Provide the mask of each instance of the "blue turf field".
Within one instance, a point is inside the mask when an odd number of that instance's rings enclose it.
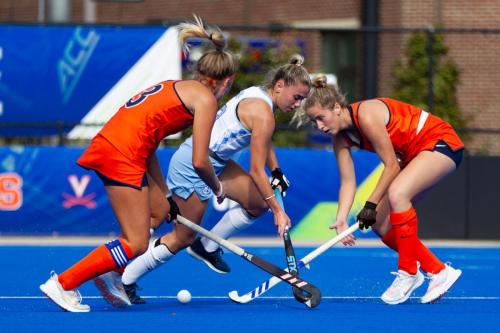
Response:
[[[452,289],[439,303],[430,305],[419,304],[418,299],[425,291],[427,283],[420,288],[407,304],[392,306],[383,304],[378,297],[392,281],[393,277],[389,272],[395,269],[396,256],[387,248],[333,248],[312,262],[310,271],[303,271],[302,276],[322,290],[323,302],[315,309],[308,309],[291,298],[290,288],[282,282],[262,297],[250,303],[242,305],[231,302],[226,296],[228,291],[236,289],[241,293],[251,290],[270,276],[230,253],[225,255],[233,270],[229,275],[218,275],[183,252],[170,262],[141,280],[142,295],[148,296],[148,304],[124,309],[114,309],[101,298],[91,282],[80,288],[86,303],[92,306],[92,312],[85,314],[75,314],[62,311],[42,296],[37,286],[48,278],[50,269],[61,271],[90,251],[92,247],[56,246],[33,247],[29,246],[0,246],[0,253],[3,263],[0,278],[0,332],[112,332],[117,330],[121,332],[315,332],[445,332],[495,332],[500,323],[500,248],[438,248],[434,251],[440,258],[463,270],[463,276]],[[246,249],[281,266],[284,261],[283,248],[263,247]],[[194,299],[188,304],[179,304],[174,296],[181,289],[190,289]],[[311,248],[295,248],[298,259],[307,254]]]

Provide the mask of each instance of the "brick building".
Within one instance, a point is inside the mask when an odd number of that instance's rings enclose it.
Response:
[[[460,68],[460,81],[457,93],[461,112],[469,119],[468,127],[480,130],[473,131],[468,146],[470,152],[486,152],[500,156],[500,95],[496,90],[500,81],[500,2],[489,0],[466,1],[422,0],[354,0],[350,1],[330,0],[317,1],[279,0],[273,1],[255,0],[149,0],[124,2],[81,0],[2,0],[0,4],[0,22],[40,22],[61,21],[61,12],[51,12],[54,3],[62,3],[65,11],[62,21],[77,23],[145,24],[172,23],[190,18],[193,12],[203,17],[206,22],[220,25],[230,31],[232,35],[269,36],[280,38],[299,38],[305,42],[307,66],[311,71],[332,72],[338,76],[340,85],[349,92],[350,99],[369,97],[373,94],[390,97],[392,90],[391,70],[395,62],[400,59],[409,33],[392,30],[377,34],[375,39],[377,44],[374,70],[370,72],[363,52],[364,36],[355,29],[374,23],[382,28],[426,28],[434,26],[457,30],[445,34],[445,43],[449,50],[449,55]],[[258,27],[280,27],[280,24],[295,28],[291,30],[267,31]],[[236,26],[256,27],[255,31],[238,29]],[[486,29],[482,31],[459,30],[457,29]],[[367,21],[367,15],[372,17],[372,21]],[[343,31],[331,30],[342,27]],[[42,9],[38,4],[46,4]]]

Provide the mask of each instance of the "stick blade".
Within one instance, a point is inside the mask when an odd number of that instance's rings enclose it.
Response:
[[[247,302],[251,300],[249,298],[247,301],[243,294],[243,297],[241,297],[239,296],[237,291],[235,290],[228,292],[228,296],[231,300],[232,301],[236,303],[241,304],[247,303]]]

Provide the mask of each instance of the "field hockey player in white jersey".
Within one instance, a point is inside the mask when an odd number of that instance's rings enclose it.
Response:
[[[293,55],[288,63],[276,69],[271,81],[262,86],[255,86],[244,90],[230,100],[218,111],[210,140],[210,158],[221,184],[220,191],[216,194],[203,182],[197,172],[200,166],[192,164],[192,137],[187,139],[174,154],[169,165],[167,184],[182,216],[196,223],[200,224],[210,198],[215,195],[220,204],[226,197],[238,203],[226,213],[211,231],[221,237],[226,238],[251,225],[256,218],[270,209],[274,216],[274,223],[280,236],[291,223],[289,218],[277,201],[265,170],[266,165],[272,171],[274,187],[278,186],[284,191],[289,185],[280,169],[272,144],[272,137],[275,128],[274,107],[284,112],[293,112],[308,95],[311,84],[308,71],[303,65],[303,56]],[[175,225],[171,232],[152,242],[146,252],[128,265],[122,277],[124,289],[119,286],[108,292],[113,293],[126,292],[131,302],[135,304],[141,304],[145,301],[136,294],[137,282],[143,275],[171,259],[176,253],[189,246],[189,253],[204,262],[217,272],[224,273],[230,271],[229,267],[222,259],[219,245],[207,239],[197,238],[194,232],[182,225]],[[249,173],[231,159],[233,155],[250,146],[250,164]],[[116,281],[116,273],[112,272],[100,278]],[[154,230],[160,225],[153,225]],[[114,286],[111,282],[106,285]]]

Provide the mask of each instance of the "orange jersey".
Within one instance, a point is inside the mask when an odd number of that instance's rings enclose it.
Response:
[[[161,141],[167,136],[179,132],[193,123],[193,115],[185,106],[175,90],[175,81],[163,81],[143,91],[132,98],[120,108],[116,114],[107,122],[78,161],[79,166],[95,170],[112,179],[139,187],[143,175],[147,168],[147,160],[155,151]],[[102,163],[104,158],[108,163]]]
[[[405,165],[415,157],[420,152],[426,150],[433,150],[436,144],[440,140],[445,141],[453,151],[463,149],[464,145],[450,124],[435,116],[426,112],[415,106],[389,98],[377,98],[387,106],[390,114],[390,118],[386,128],[395,151]],[[355,138],[344,132],[344,136],[349,144],[358,146],[362,149],[374,151],[373,146],[360,128],[358,117],[358,110],[362,101],[354,103],[349,106],[349,110],[360,139],[358,143]]]

